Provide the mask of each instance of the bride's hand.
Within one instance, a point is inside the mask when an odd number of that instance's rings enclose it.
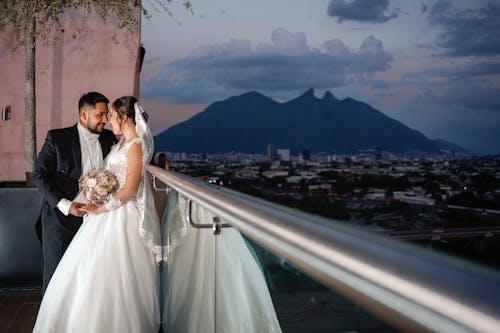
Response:
[[[80,210],[87,212],[85,213],[90,213],[97,214],[101,213],[105,211],[105,209],[104,205],[97,206],[93,204],[88,204],[81,207]]]

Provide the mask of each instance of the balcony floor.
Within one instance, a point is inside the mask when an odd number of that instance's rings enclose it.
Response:
[[[34,325],[41,300],[41,290],[17,291],[0,291],[0,333],[31,333]]]
[[[4,291],[0,289],[0,333],[32,333],[41,301],[41,290],[14,291]],[[159,333],[163,333],[161,327]]]

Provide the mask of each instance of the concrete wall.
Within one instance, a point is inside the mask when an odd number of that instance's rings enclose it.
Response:
[[[81,22],[80,12],[68,12],[61,18],[64,23],[65,33],[60,35],[59,41],[46,46],[41,42],[37,45],[36,54],[37,140],[37,151],[39,152],[49,129],[70,126],[76,123],[78,118],[78,101],[81,95],[90,91],[99,91],[108,97],[111,101],[124,95],[134,95],[138,98],[139,86],[139,64],[140,28],[133,32],[117,31],[118,45],[111,40],[113,33],[113,20],[109,19],[107,23],[103,23],[98,17],[92,17],[88,22],[87,31],[76,38],[72,37]],[[22,47],[15,50],[16,39],[12,30],[6,29],[0,33],[0,108],[10,104],[12,108],[12,119],[8,121],[0,121],[0,181],[24,181],[25,176],[24,159],[24,53]],[[140,13],[137,9],[135,18],[140,19]]]

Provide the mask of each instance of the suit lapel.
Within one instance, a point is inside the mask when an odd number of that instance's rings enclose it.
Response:
[[[103,160],[107,155],[109,152],[109,145],[108,145],[102,135],[99,136],[99,141],[101,148]]]
[[[81,154],[81,150],[79,136],[77,125],[76,125],[72,127],[72,150],[75,163],[77,171],[79,175],[82,175]]]

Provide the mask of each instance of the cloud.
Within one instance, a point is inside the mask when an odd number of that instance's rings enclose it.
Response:
[[[392,83],[386,80],[382,80],[378,79],[380,80],[372,80],[371,83],[371,87],[374,89],[384,89],[384,90],[391,87],[392,85]],[[392,96],[395,94],[389,93],[384,93],[386,94],[379,93],[379,96]]]
[[[271,40],[274,44],[261,44],[256,47],[256,52],[261,53],[284,53],[295,54],[306,53],[310,51],[306,38],[305,34],[302,32],[291,33],[285,29],[279,28],[272,32],[271,36]]]
[[[271,33],[271,44],[259,44],[253,49],[247,39],[232,39],[225,43],[201,46],[192,51],[187,57],[167,64],[163,70],[142,84],[141,96],[146,98],[166,100],[179,103],[190,103],[211,102],[215,100],[251,90],[257,90],[277,98],[291,97],[308,88],[324,89],[345,86],[357,78],[370,77],[376,72],[388,70],[393,57],[386,52],[381,41],[372,36],[366,38],[357,51],[351,51],[338,39],[327,40],[321,48],[311,48],[308,44],[305,34],[301,32],[292,33],[280,28]]]
[[[494,111],[497,115],[498,120],[500,117],[500,96],[498,92],[499,87],[492,86],[490,81],[478,79],[472,81],[470,80],[466,82],[459,80],[449,82],[444,86],[439,87],[439,89],[433,89],[431,84],[427,89],[427,99],[433,102],[445,106],[468,111]],[[472,85],[475,89],[470,89]]]
[[[392,55],[384,51],[382,42],[378,39],[372,36],[370,36],[361,43],[360,52],[356,56],[357,61],[356,68],[360,69],[364,72],[371,72],[380,71],[382,66],[384,70],[389,68],[389,64],[393,59]],[[370,61],[365,61],[365,59],[370,59]]]
[[[498,80],[498,75],[500,75],[500,61],[482,61],[476,63],[466,64],[462,66],[457,66],[453,68],[441,68],[422,71],[414,73],[410,73],[403,75],[403,79],[411,79],[434,78],[452,79],[466,81],[474,77],[483,76],[492,76],[493,81]]]
[[[420,49],[430,49],[435,51],[436,50],[436,46],[433,44],[429,42],[430,43],[419,43],[415,44],[415,48],[416,47]]]
[[[498,78],[500,74],[500,61],[484,61],[470,64],[469,63],[451,68],[440,68],[422,71],[403,75],[402,80],[398,85],[416,89],[422,93],[415,93],[415,100],[409,103],[414,103],[423,102],[432,104],[437,108],[459,109],[463,111],[471,112],[476,112],[488,110],[497,113],[500,118],[500,94],[498,94],[500,87],[500,82]]]
[[[442,29],[439,38],[438,45],[446,50],[445,55],[461,57],[464,56],[497,56],[500,52],[500,6],[492,2],[482,8],[462,9],[454,8],[450,1],[437,1],[428,11],[428,18],[431,25],[436,26]]]
[[[371,23],[383,23],[391,19],[399,17],[397,11],[389,12],[389,0],[331,0],[328,6],[328,14],[333,17],[337,18],[339,22],[346,20]]]
[[[152,57],[154,58],[149,58],[145,60],[146,65],[147,64],[150,64],[155,63],[161,60],[161,58],[159,57]]]
[[[441,138],[456,143],[473,152],[482,154],[493,153],[500,154],[500,147],[498,143],[500,142],[500,117],[499,113],[492,110],[487,110],[472,113],[466,110],[462,110],[457,104],[447,106],[446,108],[444,104],[439,105],[426,103],[429,102],[421,97],[412,101],[408,99],[405,105],[397,110],[391,112],[391,116],[401,121],[408,126],[418,130],[422,130],[425,135],[431,138]]]
[[[442,138],[461,145],[466,148],[477,153],[500,153],[500,104],[499,83],[479,75],[479,70],[472,68],[470,76],[446,77],[447,69],[437,70],[430,72],[416,74],[409,79],[405,77],[399,82],[394,83],[389,89],[376,89],[374,96],[364,94],[361,99],[380,109],[388,115],[401,121],[406,125],[421,131],[426,135],[433,138]],[[467,68],[462,68],[462,73],[468,73]]]
[[[424,3],[422,1],[421,6],[421,13],[423,14],[427,12],[428,8],[428,6]]]

